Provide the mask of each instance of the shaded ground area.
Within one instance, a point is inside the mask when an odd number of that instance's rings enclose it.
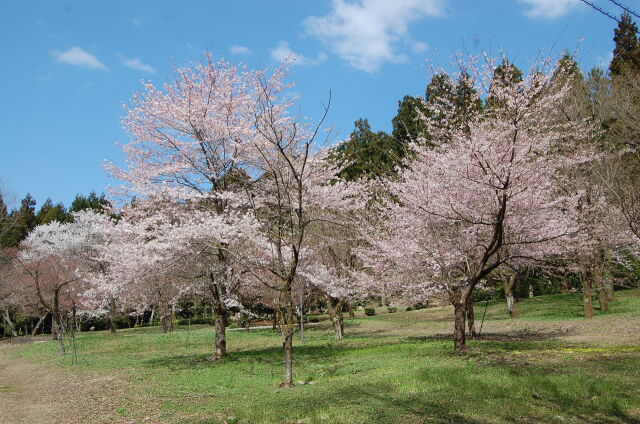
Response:
[[[281,376],[281,339],[269,329],[229,332],[230,358],[215,364],[208,361],[214,332],[207,326],[180,328],[172,334],[160,334],[157,328],[125,329],[114,336],[107,333],[87,333],[78,337],[78,363],[72,365],[69,358],[62,361],[53,342],[12,345],[0,344],[0,423],[293,423],[462,423],[477,424],[510,423],[584,423],[617,424],[640,423],[640,291],[621,292],[609,311],[590,320],[580,318],[580,295],[549,296],[531,299],[518,303],[519,319],[507,319],[505,305],[498,302],[476,304],[478,328],[487,306],[481,341],[471,341],[467,355],[452,355],[451,308],[438,308],[346,320],[346,339],[336,344],[326,322],[306,332],[304,345],[296,338],[294,370],[297,386],[289,390],[278,389]]]
[[[54,365],[35,364],[8,357],[3,350],[0,346],[0,404],[2,408],[0,424],[92,423],[130,422],[114,416],[118,408],[127,397],[127,385],[119,376],[87,373],[71,373]]]

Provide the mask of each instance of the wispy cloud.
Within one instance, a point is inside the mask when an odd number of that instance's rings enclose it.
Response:
[[[131,23],[134,27],[138,27],[142,26],[142,21],[138,18],[133,18],[132,20],[131,18]]]
[[[314,58],[310,58],[298,53],[294,52],[289,46],[288,42],[281,41],[276,48],[271,51],[271,57],[275,60],[279,62],[287,60],[291,60],[294,64],[301,65],[317,65],[325,61],[327,57],[325,53],[321,52]]]
[[[534,18],[538,18],[555,19],[563,16],[570,12],[571,10],[580,6],[581,4],[579,0],[518,0],[527,6],[524,12],[525,15]]]
[[[244,46],[238,45],[234,45],[229,48],[229,52],[232,54],[237,55],[244,55],[251,54],[252,52],[249,48]]]
[[[416,41],[411,44],[411,48],[412,52],[417,54],[422,53],[423,53],[428,50],[429,47],[427,43]]]
[[[74,46],[67,50],[62,52],[54,49],[51,53],[56,62],[68,64],[92,69],[107,70],[107,68],[97,57],[77,46]]]
[[[396,44],[401,40],[407,41],[409,37],[408,28],[409,24],[426,16],[436,17],[444,15],[444,0],[357,0],[353,1],[341,0],[333,0],[330,14],[321,17],[311,16],[303,22],[307,33],[319,39],[335,53],[353,67],[368,72],[376,71],[384,62],[403,62],[407,56],[397,51]],[[424,46],[418,45],[418,49],[424,51]]]
[[[156,69],[150,65],[144,63],[138,58],[126,58],[122,57],[122,62],[125,66],[130,68],[136,70],[149,73],[154,74],[156,73]]]
[[[606,71],[609,67],[611,62],[613,59],[613,52],[609,52],[604,56],[598,56],[594,59],[596,59],[596,66]]]

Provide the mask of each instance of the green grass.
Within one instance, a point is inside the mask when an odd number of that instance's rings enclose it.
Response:
[[[295,340],[294,367],[296,388],[280,389],[282,369],[281,338],[269,330],[228,332],[229,358],[217,363],[206,361],[214,338],[211,326],[182,327],[170,334],[161,334],[157,328],[121,330],[116,336],[105,333],[83,333],[77,339],[79,364],[74,366],[56,356],[57,346],[52,342],[20,346],[11,351],[12,355],[28,361],[59,365],[70,373],[94,372],[120,375],[131,386],[134,394],[125,398],[116,413],[135,421],[152,411],[158,422],[191,423],[469,423],[640,423],[640,346],[625,343],[624,336],[619,344],[577,343],[545,336],[511,338],[505,328],[505,336],[470,342],[469,354],[454,355],[448,333],[453,329],[448,309],[440,308],[356,318],[346,322],[346,339],[339,343],[335,342],[327,324],[305,331],[305,343]],[[573,320],[582,322],[580,296],[572,294],[533,298],[517,303],[519,318],[508,322],[504,303],[490,302],[487,310],[486,323],[526,326],[526,322],[563,323]],[[592,322],[605,319],[625,320],[640,313],[640,293],[636,291],[619,292],[619,299],[610,305],[610,312],[594,318]],[[476,305],[476,319],[481,320],[485,305],[484,301]]]

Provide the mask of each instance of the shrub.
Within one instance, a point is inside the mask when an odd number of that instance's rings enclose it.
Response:
[[[367,316],[371,316],[375,315],[375,308],[371,307],[365,307],[364,310],[365,315]]]
[[[194,317],[192,318],[183,318],[176,320],[176,324],[180,326],[195,325],[202,324],[213,325],[214,323],[214,319],[210,317]]]
[[[408,306],[406,309],[406,311],[412,311],[415,309],[411,306]]]
[[[396,308],[398,307],[392,306],[388,306],[387,309],[388,313],[396,313],[398,309]]]
[[[415,304],[414,303],[413,308],[416,310],[423,309],[427,307],[427,304],[422,302],[419,302]]]

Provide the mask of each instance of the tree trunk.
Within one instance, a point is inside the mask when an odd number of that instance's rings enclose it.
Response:
[[[602,283],[602,281],[596,281],[596,287],[598,295],[598,299],[601,313],[602,312],[607,312],[608,310],[608,297],[606,292]]]
[[[608,297],[604,287],[604,268],[600,262],[594,265],[593,278],[596,291],[598,295],[598,299],[601,312],[606,312],[608,309]]]
[[[109,302],[109,319],[110,333],[115,334],[116,332],[116,324],[115,322],[116,318],[116,306],[115,299],[110,297]]]
[[[66,353],[65,344],[64,345],[63,327],[62,316],[59,307],[59,292],[57,289],[54,293],[54,297],[52,317],[52,333],[55,333],[54,338],[58,340],[60,353],[63,357]]]
[[[295,316],[290,284],[290,282],[285,289],[283,296],[283,302],[284,310],[282,311],[283,317],[283,322],[281,327],[283,338],[284,362],[284,380],[280,386],[286,388],[293,387],[292,364],[293,336],[294,330],[294,322]]]
[[[605,266],[606,258],[606,253],[604,249],[601,249],[596,256],[595,260],[593,264],[593,275],[594,283],[598,297],[599,304],[601,313],[608,311],[608,295],[605,289],[605,284],[606,270]]]
[[[173,328],[172,315],[169,309],[168,305],[162,304],[159,305],[160,311],[160,322],[163,333],[169,333]]]
[[[153,323],[155,312],[155,306],[152,306],[152,308],[149,321],[148,323],[150,326],[154,324]]]
[[[349,318],[355,318],[355,314],[353,306],[350,302],[348,305],[348,310]]]
[[[607,297],[607,300],[610,302],[617,300],[616,295],[615,297],[614,285],[611,279],[607,277],[603,283],[604,285],[604,290]]]
[[[7,310],[3,310],[2,312],[3,319],[9,328],[9,329],[11,333],[11,337],[17,337],[17,332],[16,332],[14,323],[11,321],[10,316]]]
[[[473,340],[477,340],[478,338],[475,327],[475,320],[472,297],[470,296],[468,299],[466,307],[466,312],[468,323],[469,338]]]
[[[221,359],[227,355],[226,340],[227,315],[228,310],[224,302],[224,287],[216,283],[212,272],[210,275],[210,280],[209,289],[212,295],[212,308],[214,316],[215,336],[214,347],[214,351],[210,358],[212,360],[216,361]]]
[[[31,333],[32,338],[33,337],[36,336],[39,329],[42,324],[46,318],[49,313],[49,311],[45,311],[45,312],[36,324]]]
[[[503,284],[503,287],[507,303],[507,307],[510,318],[516,318],[515,304],[515,300],[514,291],[516,279],[516,275],[514,274],[507,276],[502,272],[500,272],[500,278]]]
[[[568,278],[564,277],[561,280],[561,292],[562,294],[566,294],[570,293],[569,285],[568,282]]]
[[[214,344],[214,350],[209,359],[216,361],[221,359],[227,355],[226,340],[227,315],[227,311],[223,304],[214,304],[213,308],[214,318],[215,337]]]
[[[515,299],[512,291],[507,294],[507,305],[508,311],[510,318],[514,318],[518,315],[516,315],[515,304]]]
[[[213,355],[211,356],[211,360],[219,360],[227,355],[226,338],[226,330],[227,324],[226,309],[222,312],[217,311],[215,318],[215,346]]]
[[[342,311],[342,302],[338,299],[336,299],[330,296],[327,296],[328,303],[328,310],[333,327],[335,335],[336,341],[341,341],[343,337],[344,327],[343,323],[344,321]]]
[[[592,294],[592,286],[591,282],[592,274],[590,270],[585,270],[582,280],[583,299],[584,309],[584,318],[592,318],[594,314],[593,315]]]
[[[465,329],[465,317],[466,313],[465,309],[465,303],[459,300],[454,303],[455,320],[454,339],[454,351],[457,353],[462,353],[466,350]]]

